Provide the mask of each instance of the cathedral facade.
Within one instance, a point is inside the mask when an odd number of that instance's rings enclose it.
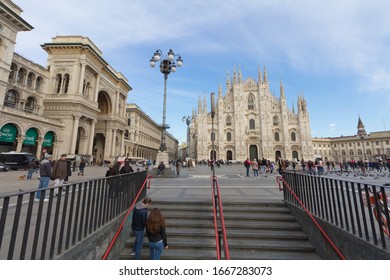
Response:
[[[266,68],[262,74],[259,68],[257,81],[249,77],[243,81],[241,70],[234,69],[233,79],[227,73],[226,90],[223,96],[222,85],[219,86],[215,107],[214,132],[212,130],[212,119],[211,114],[207,109],[206,97],[203,102],[199,98],[197,111],[193,110],[190,131],[190,143],[189,156],[199,160],[215,158],[232,161],[242,161],[249,157],[251,160],[264,158],[270,160],[275,160],[279,157],[291,160],[309,159],[313,157],[313,151],[309,115],[305,98],[302,96],[298,96],[297,111],[287,107],[283,84],[280,84],[280,97],[275,96],[270,90]],[[213,148],[212,138],[215,139]]]

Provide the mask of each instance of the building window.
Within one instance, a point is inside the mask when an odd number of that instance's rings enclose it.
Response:
[[[231,116],[227,116],[226,119],[226,126],[231,126],[232,123]]]
[[[214,141],[215,139],[215,134],[213,131],[211,134],[211,141]]]
[[[379,145],[379,141],[376,141],[376,145],[378,146]]]
[[[352,147],[352,143],[349,143],[349,147]]]
[[[65,74],[64,77],[64,82],[63,80],[64,86],[63,92],[66,93],[68,92],[69,84],[69,79],[70,81],[69,74]]]
[[[297,133],[293,132],[291,134],[291,141],[294,141],[295,143],[296,139],[296,134]]]
[[[248,97],[248,108],[249,110],[253,110],[254,108],[254,97],[251,93]]]
[[[346,151],[344,150],[342,150],[341,153],[344,157],[346,155]]]
[[[280,137],[278,132],[275,132],[274,136],[275,140],[275,142],[279,142],[280,141]]]
[[[14,108],[16,107],[16,102],[17,96],[15,92],[11,90],[7,92],[5,98],[4,102],[4,106]]]
[[[371,149],[367,149],[367,152],[366,150],[367,155],[372,155],[372,153]]]
[[[34,99],[31,97],[29,97],[26,102],[25,105],[25,111],[29,112],[33,112],[35,103]]]
[[[18,74],[17,78],[17,82],[23,84],[26,76],[27,72],[24,68],[20,68]]]
[[[353,150],[349,150],[349,155],[353,156],[354,155],[354,151]]]
[[[249,129],[255,129],[255,120],[254,119],[250,119],[249,122]]]
[[[376,154],[379,155],[381,154],[381,149],[376,149]]]
[[[231,140],[231,133],[229,132],[227,132],[227,141],[230,142]]]
[[[60,93],[61,89],[62,81],[62,76],[61,74],[57,74],[56,79],[55,93]]]
[[[15,80],[15,74],[17,71],[17,65],[14,63],[12,63],[11,68],[11,70],[9,74],[9,80]]]
[[[41,77],[38,77],[36,80],[35,85],[35,89],[36,91],[40,91],[41,86],[42,82],[43,81]]]
[[[33,73],[29,73],[28,77],[27,78],[27,86],[31,88],[32,88],[34,79],[35,79],[35,75]]]
[[[273,125],[276,126],[279,124],[279,117],[278,116],[274,116],[273,119]]]

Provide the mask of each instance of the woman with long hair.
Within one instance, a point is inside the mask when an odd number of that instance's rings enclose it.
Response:
[[[150,259],[155,260],[159,260],[161,255],[164,248],[168,250],[167,239],[165,229],[165,221],[159,209],[155,208],[151,211],[146,226],[146,233],[149,240]]]

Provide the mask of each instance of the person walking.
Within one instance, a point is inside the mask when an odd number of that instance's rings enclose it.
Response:
[[[176,168],[176,172],[177,176],[180,176],[181,165],[181,161],[178,159],[176,162],[176,166],[175,164]]]
[[[146,226],[146,234],[149,240],[149,252],[151,260],[159,260],[164,248],[168,250],[167,238],[165,228],[165,221],[159,209],[155,207],[151,212],[148,219]]]
[[[44,198],[44,201],[49,201],[45,197],[46,194],[45,191],[39,191],[42,189],[47,189],[48,186],[50,182],[52,168],[52,164],[51,159],[52,161],[52,155],[48,154],[46,154],[44,159],[41,161],[39,171],[40,176],[39,180],[38,191],[36,192],[36,196],[35,201],[39,201],[41,197],[41,194]]]
[[[51,179],[54,180],[54,196],[58,195],[58,187],[63,185],[63,183],[67,175],[68,171],[67,156],[66,154],[62,154],[59,160],[56,161],[53,166],[51,174]]]
[[[143,243],[144,235],[144,231],[146,226],[147,220],[147,209],[151,204],[152,201],[150,197],[145,197],[142,202],[138,203],[134,208],[132,216],[132,230],[135,236],[135,240],[133,248],[131,255],[135,255],[135,259],[140,260],[141,258],[141,251]]]
[[[161,177],[164,175],[165,166],[164,162],[160,162],[159,166],[158,164],[157,173],[160,178]]]
[[[250,158],[247,158],[244,163],[244,165],[246,169],[246,176],[249,176],[249,172],[251,164],[250,160],[248,159]]]
[[[124,164],[120,169],[119,174],[133,173],[134,171],[130,164],[130,160],[126,159],[124,162]]]
[[[79,165],[79,171],[78,175],[80,175],[84,176],[84,171],[86,164],[86,163],[84,159],[82,159]]]
[[[259,169],[258,163],[256,159],[254,159],[251,164],[252,166],[253,173],[255,178],[258,178],[259,176],[258,168]]]

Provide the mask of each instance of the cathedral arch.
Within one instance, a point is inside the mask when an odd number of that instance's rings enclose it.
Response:
[[[231,142],[232,139],[231,132],[227,132],[226,136],[227,142]]]
[[[291,132],[291,141],[295,142],[296,140],[296,134],[293,130],[293,132]]]

